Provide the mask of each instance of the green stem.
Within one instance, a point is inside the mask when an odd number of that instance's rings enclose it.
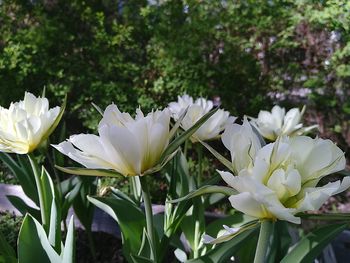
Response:
[[[156,242],[154,228],[153,220],[152,205],[150,197],[150,195],[147,182],[145,177],[140,177],[141,186],[142,190],[142,195],[144,203],[144,206],[146,218],[146,229],[149,236],[153,253],[154,259],[153,257],[154,262],[158,262],[157,259],[157,255]]]
[[[201,144],[198,143],[196,148],[197,148],[198,162],[199,167],[198,170],[197,183],[197,187],[199,188],[201,184],[201,180],[203,172],[202,169],[203,171],[202,161],[203,157],[203,153]]]
[[[53,161],[49,153],[47,151],[46,156],[51,167],[54,173],[56,180],[56,187],[57,185],[56,189],[58,190],[58,193],[61,200],[63,197],[61,185],[61,181],[58,174]]]
[[[189,140],[187,139],[184,144],[184,155],[187,160],[188,145],[189,141]]]
[[[39,201],[39,205],[41,216],[41,220],[44,227],[47,231],[48,224],[47,226],[48,222],[46,219],[45,214],[46,207],[45,209],[45,206],[43,192],[40,176],[40,174],[38,166],[32,153],[29,153],[28,156],[33,172],[37,189],[38,193]]]
[[[140,180],[139,176],[132,176],[131,178],[130,176],[131,183],[132,193],[134,197],[136,203],[139,204],[140,204],[140,195],[138,185],[140,184]]]
[[[269,246],[270,237],[271,237],[273,229],[273,222],[269,220],[262,220],[261,223],[259,237],[256,251],[254,261],[254,263],[265,263],[266,261],[266,257]]]

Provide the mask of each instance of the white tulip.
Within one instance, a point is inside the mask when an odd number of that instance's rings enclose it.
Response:
[[[261,147],[259,139],[255,133],[253,132],[252,128],[247,119],[244,119],[243,125],[235,124],[227,125],[225,130],[221,137],[224,145],[231,153],[231,160],[236,174],[243,169],[251,166],[253,159],[258,151]]]
[[[182,96],[183,97],[178,96],[178,101],[169,103],[169,109],[175,121],[179,120],[187,108],[187,113],[183,118],[181,122],[181,127],[185,130],[190,128],[202,117],[211,110],[213,109],[213,103],[211,100],[207,100],[203,98],[198,98],[194,103],[192,98],[186,94]],[[229,116],[229,112],[220,109],[204,123],[201,126],[191,137],[192,142],[203,141],[215,139],[219,137],[221,132],[225,129],[226,125],[232,123],[236,120],[236,117]]]
[[[90,169],[112,169],[125,176],[130,176],[143,175],[157,164],[162,154],[169,143],[169,129],[170,115],[167,109],[160,111],[151,112],[146,116],[137,108],[135,120],[127,113],[121,113],[116,105],[112,104],[107,107],[99,124],[98,130],[99,136],[90,134],[85,134],[73,135],[66,141],[54,146],[58,150],[72,159]]]
[[[271,112],[265,111],[260,111],[257,119],[253,119],[252,124],[256,127],[263,137],[274,142],[278,136],[285,135],[291,136],[296,135],[300,135],[317,127],[317,125],[307,127],[303,127],[303,124],[300,122],[304,111],[304,108],[301,112],[298,108],[293,108],[286,113],[284,108],[282,108],[277,105],[273,107]]]
[[[262,146],[249,128],[250,124],[246,120],[242,126],[235,124],[228,127],[222,137],[223,143],[231,152],[235,176],[229,172],[219,171],[225,182],[239,192],[239,194],[230,196],[229,200],[234,208],[248,215],[258,218],[267,218],[284,220],[294,223],[300,223],[300,218],[294,215],[300,212],[319,209],[329,197],[345,190],[350,186],[350,178],[346,177],[342,180],[330,183],[320,187],[316,186],[322,177],[346,168],[344,153],[331,141],[318,138],[314,139],[305,136],[287,137],[279,137],[276,142]]]
[[[29,153],[36,149],[40,143],[46,140],[57,124],[59,120],[57,120],[60,112],[60,107],[57,107],[49,109],[49,103],[46,98],[36,97],[32,94],[26,91],[23,101],[12,103],[8,109],[0,107],[0,151],[13,153],[24,154]]]

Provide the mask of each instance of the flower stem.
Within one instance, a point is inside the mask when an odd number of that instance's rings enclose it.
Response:
[[[48,221],[46,220],[45,213],[45,208],[43,192],[40,176],[40,174],[38,166],[32,153],[30,153],[26,156],[28,156],[33,172],[37,189],[38,193],[39,201],[39,205],[41,216],[41,220],[44,227],[44,229],[48,231],[47,226],[48,228]],[[51,215],[48,215],[48,219],[50,216]]]
[[[143,177],[140,177],[141,186],[142,190],[142,195],[144,203],[145,212],[146,218],[146,227],[147,233],[149,236],[152,250],[153,254],[153,262],[157,262],[157,253],[155,235],[153,221],[152,205],[150,197],[150,195],[146,179],[143,175]]]
[[[273,229],[273,222],[269,220],[262,220],[261,223],[259,237],[256,251],[254,261],[254,263],[262,263],[266,262],[266,257],[269,246],[269,242]]]
[[[202,164],[203,150],[202,145],[198,143],[196,148],[197,148],[198,166],[199,166],[198,169],[197,183],[197,187],[199,188],[201,184],[201,180],[203,171],[202,172],[203,168]]]

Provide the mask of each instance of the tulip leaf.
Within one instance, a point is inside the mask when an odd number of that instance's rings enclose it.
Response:
[[[131,262],[138,263],[154,263],[154,261],[144,257],[132,254],[130,255],[132,260]]]
[[[75,261],[75,241],[74,222],[74,217],[72,216],[69,222],[67,234],[63,251],[61,256],[62,258],[62,263],[74,263]]]
[[[21,263],[46,262],[57,263],[61,263],[61,258],[51,246],[48,240],[44,229],[36,219],[31,216],[32,215],[27,214],[24,219],[21,227],[18,239],[18,262]]]
[[[172,129],[170,130],[169,135],[170,140],[175,136],[176,132],[180,126],[182,121],[186,115],[188,110],[188,107],[187,107],[180,117],[176,122]]]
[[[253,217],[237,212],[235,214],[223,217],[216,220],[209,224],[206,228],[206,234],[213,236],[217,235],[217,234],[223,227],[223,225],[226,225],[230,227],[239,227],[243,225],[253,221],[256,222],[257,219]]]
[[[57,209],[57,206],[52,207],[52,203],[55,197],[55,188],[52,180],[50,176],[46,170],[43,165],[40,180],[41,180],[41,184],[43,199],[43,203],[41,208],[39,209],[44,210],[45,222],[50,222],[52,213],[56,213],[57,216],[61,214],[56,212],[58,211],[52,211],[52,208]],[[48,225],[43,225],[47,232],[50,226]],[[52,219],[56,221],[57,218]],[[57,244],[58,247],[61,244]],[[60,222],[60,219],[57,220]],[[55,248],[57,248],[56,246],[55,244]]]
[[[103,115],[103,111],[99,106],[92,102],[91,105],[92,103],[92,105],[102,117]]]
[[[226,167],[231,171],[234,171],[232,163],[223,156],[208,144],[202,141],[199,141],[205,148],[211,152],[214,156],[215,157]]]
[[[249,229],[241,233],[240,233],[232,239],[228,241],[221,244],[216,245],[215,247],[209,250],[210,251],[203,256],[202,256],[196,259],[193,259],[186,262],[190,263],[224,263],[229,262],[231,257],[235,255],[243,245],[245,245],[246,241],[251,239],[253,237],[253,233],[255,233],[255,228],[251,229]]]
[[[228,196],[237,194],[237,191],[234,189],[230,187],[220,186],[215,186],[207,185],[191,192],[187,195],[183,197],[173,200],[167,201],[170,203],[175,203],[190,199],[192,198],[206,194],[215,193],[220,193]]]
[[[286,256],[282,259],[281,263],[292,263],[296,262],[305,263],[313,262],[313,261],[322,251],[329,243],[332,240],[339,234],[347,228],[348,224],[333,224],[331,225],[327,225],[320,228],[308,234],[299,241]]]
[[[59,254],[61,250],[61,217],[57,209],[55,198],[53,198],[52,201],[50,212],[50,221],[48,238],[50,243],[55,249]]]
[[[88,196],[88,200],[95,205],[107,213],[118,222],[120,228],[122,233],[122,237],[124,254],[131,262],[130,254],[137,255],[140,249],[142,241],[143,230],[146,226],[145,217],[143,213],[140,208],[136,206],[132,203],[124,199],[111,198],[99,197],[92,197]]]
[[[117,177],[123,177],[124,179],[124,176],[116,172],[116,171],[104,169],[94,169],[75,167],[63,167],[56,165],[55,166],[56,168],[61,171],[66,173],[75,175],[94,176],[98,176]]]
[[[41,215],[39,210],[28,205],[27,204],[26,202],[19,197],[17,196],[8,195],[7,197],[8,199],[15,208],[23,215],[24,215],[27,213],[31,214],[32,216],[38,220],[40,220]]]
[[[55,120],[51,126],[47,131],[42,138],[42,141],[45,141],[56,128],[58,125],[64,113],[67,102],[67,96],[66,94],[63,102],[60,108],[60,110]]]
[[[12,172],[15,175],[19,182],[25,194],[37,205],[39,204],[39,200],[33,175],[31,169],[25,169],[25,167],[21,166],[15,162],[15,161],[9,154],[0,152],[0,160],[4,162],[4,163]],[[20,157],[19,158],[21,161]]]
[[[163,153],[160,159],[160,160],[164,160],[166,157],[174,152],[191,136],[199,129],[201,125],[207,121],[211,116],[217,112],[219,108],[217,107],[206,114],[199,119],[192,127],[185,131],[173,140],[166,149]]]
[[[318,214],[304,213],[300,213],[296,215],[299,217],[304,218],[305,218],[309,220],[324,220],[328,221],[334,220],[338,221],[342,220],[345,221],[349,221],[350,219],[350,213],[328,213]]]

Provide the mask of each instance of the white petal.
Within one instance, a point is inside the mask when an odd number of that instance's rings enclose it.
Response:
[[[257,218],[264,218],[268,217],[268,215],[263,207],[259,202],[255,200],[251,194],[247,192],[244,192],[239,194],[235,195],[229,197],[229,200],[232,206],[243,213]]]

